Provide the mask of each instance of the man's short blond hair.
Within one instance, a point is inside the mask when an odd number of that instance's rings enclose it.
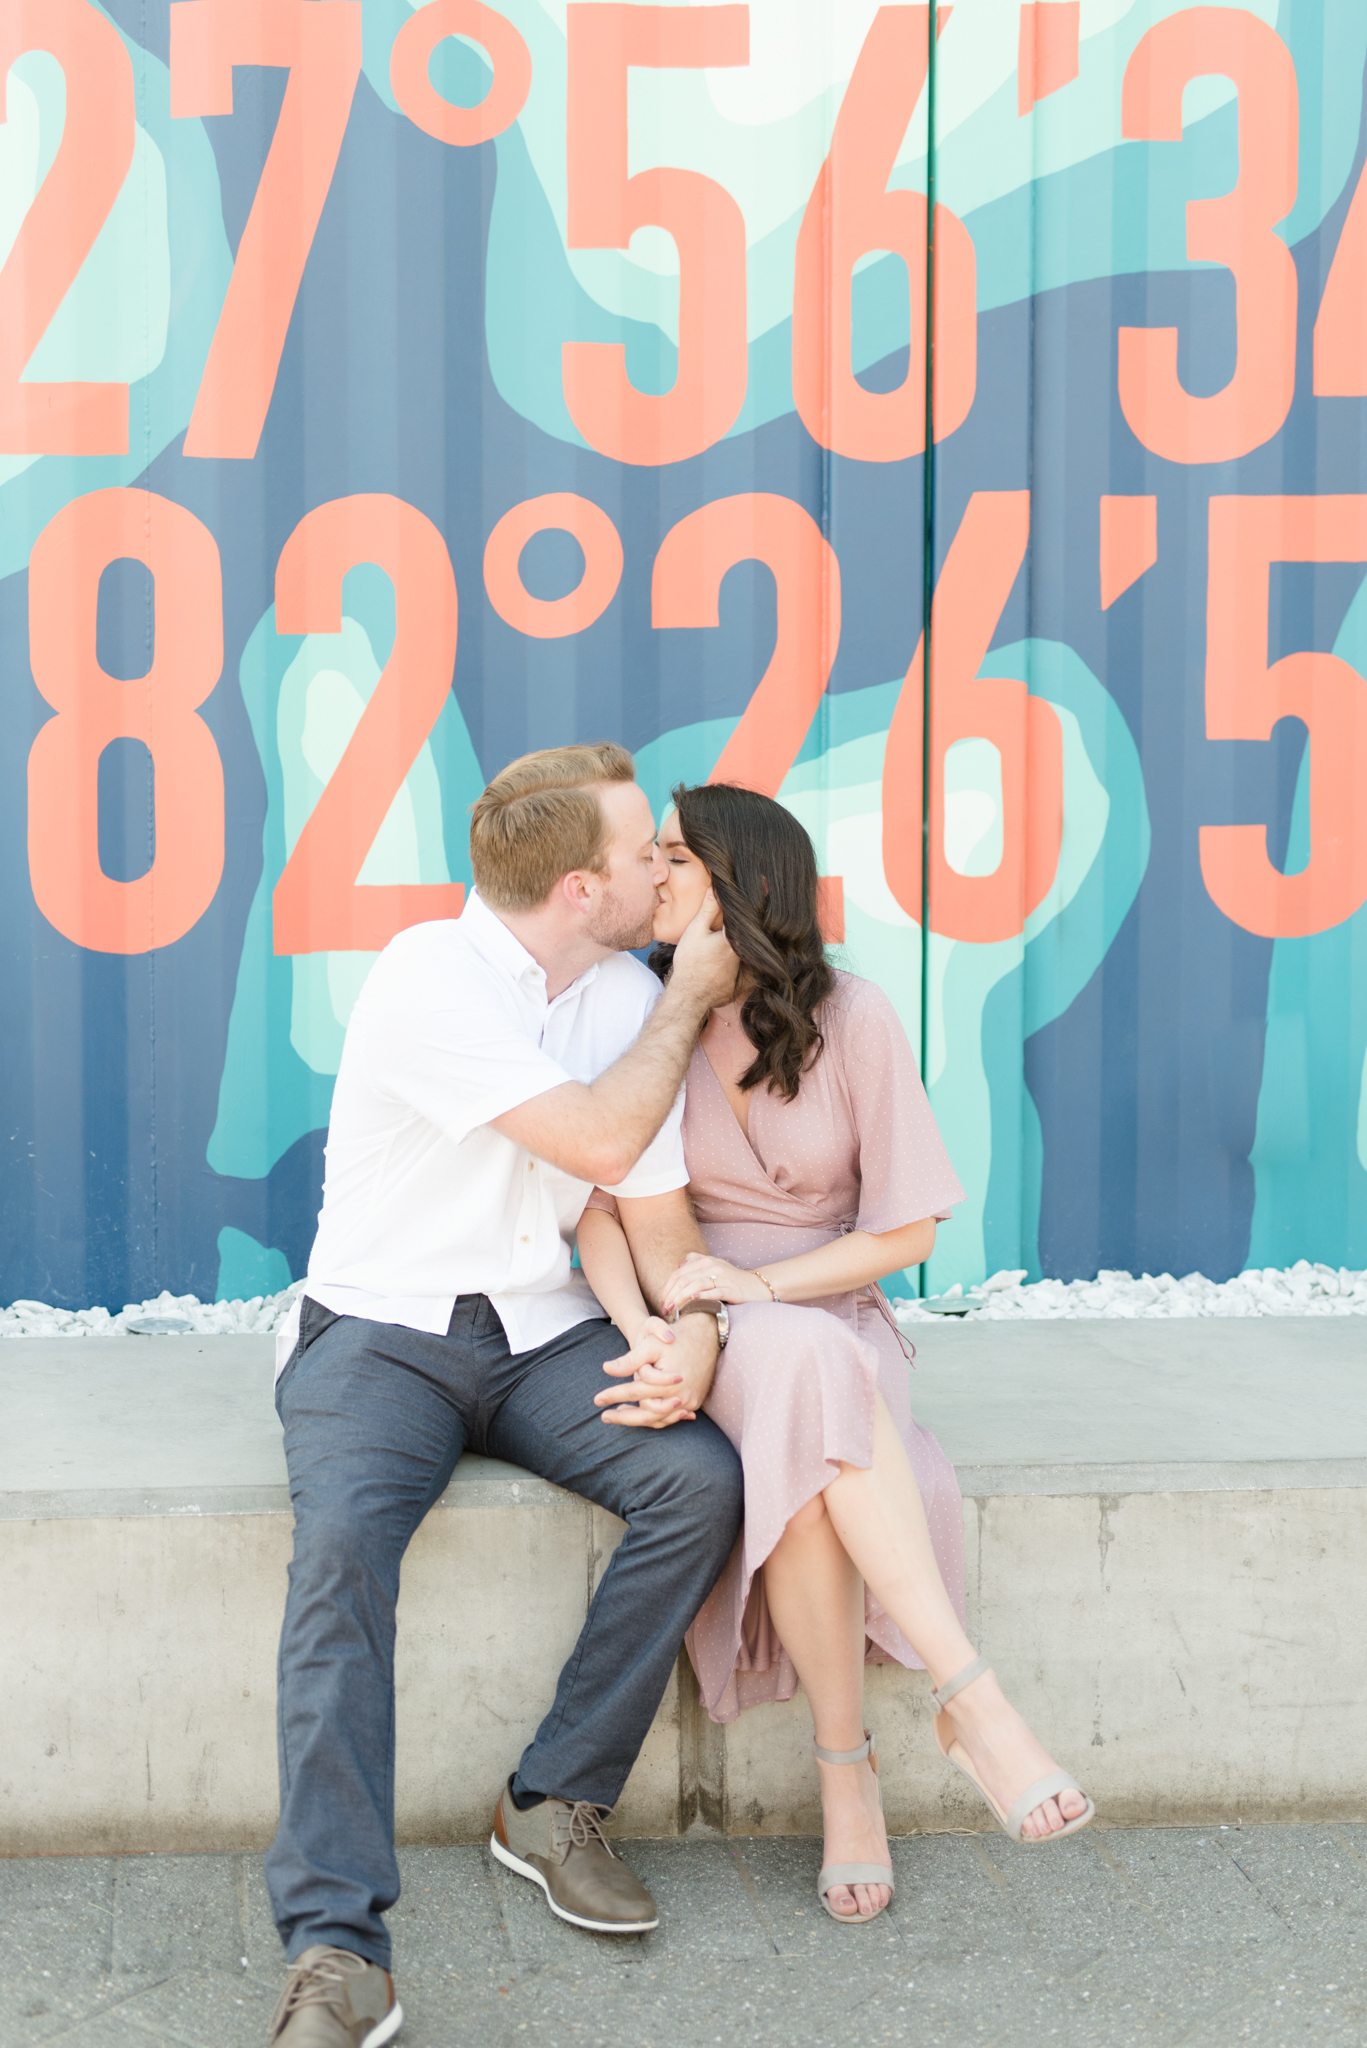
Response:
[[[492,780],[472,808],[470,855],[475,883],[481,897],[495,910],[527,910],[542,904],[560,877],[575,870],[606,873],[606,824],[595,785],[634,781],[634,759],[623,747],[607,741],[534,751],[514,761]]]

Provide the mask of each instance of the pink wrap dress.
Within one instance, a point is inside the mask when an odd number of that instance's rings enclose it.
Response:
[[[906,1446],[922,1496],[939,1569],[962,1619],[964,1577],[961,1497],[951,1463],[930,1431],[914,1422],[910,1406],[909,1357],[881,1288],[872,1287],[806,1304],[741,1304],[731,1307],[731,1334],[705,1408],[741,1454],[745,1484],[745,1523],[730,1561],[687,1635],[689,1651],[710,1717],[729,1722],[749,1705],[790,1698],[799,1682],[767,1612],[762,1567],[791,1517],[836,1477],[842,1462],[866,1469],[871,1464],[875,1393],[880,1390]],[[710,1251],[747,1269],[793,1257],[858,1228],[880,1234],[929,1216],[942,1220],[964,1196],[935,1124],[908,1041],[890,1001],[875,984],[844,973],[819,1015],[825,1046],[791,1104],[761,1085],[749,1096],[747,1139],[700,1045],[689,1067],[683,1132],[692,1201]],[[904,1635],[865,1591],[866,1661],[922,1665]]]

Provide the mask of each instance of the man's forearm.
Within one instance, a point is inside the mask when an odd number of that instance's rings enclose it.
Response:
[[[706,1253],[707,1247],[684,1189],[670,1196],[618,1201],[619,1213],[642,1292],[653,1311],[658,1311],[664,1286],[674,1270],[690,1252]]]
[[[710,892],[677,946],[669,986],[633,1045],[614,1064],[592,1082],[567,1081],[490,1120],[492,1127],[530,1152],[577,1178],[611,1188],[625,1179],[663,1124],[681,1083],[706,1014],[733,994],[738,964],[722,929],[710,925],[717,908]]]
[[[626,1178],[665,1121],[682,1082],[708,1005],[703,995],[684,989],[666,992],[634,1042],[620,1058],[592,1083],[567,1082],[492,1120],[493,1127],[539,1157],[576,1177],[610,1188]],[[701,1247],[701,1239],[684,1244],[682,1253]]]
[[[694,989],[667,989],[634,1043],[616,1062],[588,1086],[592,1112],[611,1128],[623,1162],[614,1180],[624,1178],[659,1131],[671,1107],[686,1071],[709,1005]]]

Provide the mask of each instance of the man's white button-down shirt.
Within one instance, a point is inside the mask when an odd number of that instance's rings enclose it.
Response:
[[[534,1348],[603,1311],[571,1261],[575,1232],[592,1186],[541,1161],[491,1127],[491,1119],[567,1081],[593,1081],[632,1044],[662,991],[654,975],[629,954],[613,954],[590,968],[548,1004],[544,970],[473,891],[460,919],[425,923],[400,933],[381,954],[365,983],[349,1023],[331,1109],[322,1212],[309,1266],[307,1294],[332,1311],[444,1334],[457,1296],[482,1292],[492,1300],[514,1353]],[[643,1198],[686,1186],[681,1090],[661,1131],[614,1194]]]

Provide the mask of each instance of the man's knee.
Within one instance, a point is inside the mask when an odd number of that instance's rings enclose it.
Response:
[[[293,1557],[290,1569],[291,1584],[299,1590],[336,1595],[351,1589],[368,1588],[379,1591],[392,1585],[395,1596],[403,1543],[390,1540],[380,1518],[359,1516],[340,1506],[331,1505],[297,1512]]]
[[[675,1509],[700,1529],[712,1529],[726,1538],[722,1548],[729,1549],[743,1515],[743,1474],[741,1460],[725,1434],[706,1417],[700,1416],[694,1423],[679,1423],[663,1435],[674,1440],[669,1446],[674,1455],[674,1484],[670,1489]]]

